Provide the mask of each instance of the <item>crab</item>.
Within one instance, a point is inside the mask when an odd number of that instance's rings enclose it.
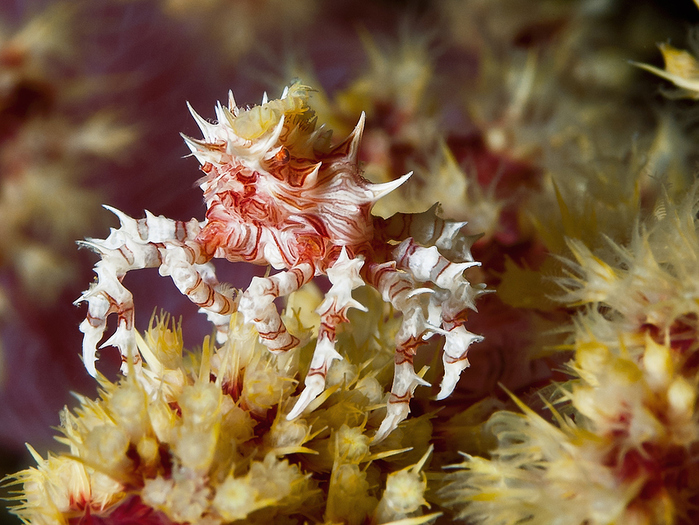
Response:
[[[87,318],[82,322],[84,364],[91,375],[96,376],[96,350],[107,328],[107,316],[116,312],[119,321],[113,335],[101,346],[115,346],[121,351],[124,373],[140,360],[135,342],[133,297],[121,282],[127,271],[156,266],[161,276],[170,276],[177,288],[202,310],[217,328],[217,341],[224,344],[231,314],[237,311],[256,328],[262,343],[273,353],[288,352],[299,345],[299,340],[286,329],[274,301],[294,292],[317,276],[326,275],[331,285],[317,311],[321,320],[314,353],[300,395],[286,417],[298,418],[325,388],[325,378],[334,360],[343,359],[336,349],[337,325],[347,321],[347,309],[365,307],[352,298],[352,290],[365,284],[373,287],[403,316],[395,341],[394,377],[385,417],[373,439],[378,443],[409,415],[409,403],[417,385],[429,385],[414,371],[413,359],[419,346],[435,335],[444,336],[443,357],[444,373],[437,399],[449,397],[467,363],[468,347],[483,338],[465,329],[466,313],[486,287],[472,284],[463,276],[466,269],[478,265],[470,251],[476,237],[465,234],[464,223],[440,219],[437,205],[420,214],[398,214],[386,219],[371,215],[372,204],[410,178],[410,173],[390,183],[374,184],[363,178],[357,157],[365,121],[363,113],[351,135],[336,145],[331,143],[331,133],[320,126],[309,104],[310,88],[296,82],[285,89],[280,99],[268,100],[266,94],[259,106],[240,108],[229,91],[228,107],[218,104],[215,109],[217,121],[207,121],[188,106],[203,135],[201,141],[182,135],[205,176],[200,181],[207,208],[205,220],[178,221],[149,213],[137,220],[108,206],[122,224],[105,239],[88,239],[82,243],[102,256],[95,266],[96,280],[76,302],[88,302]],[[212,261],[215,257],[270,266],[279,272],[266,277],[254,277],[245,292],[237,293],[217,280]]]

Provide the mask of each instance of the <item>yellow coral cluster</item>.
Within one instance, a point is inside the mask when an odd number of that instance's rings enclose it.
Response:
[[[628,523],[694,523],[697,517],[693,498],[698,489],[699,469],[692,457],[699,443],[699,411],[697,405],[699,334],[699,185],[678,205],[666,196],[656,206],[656,213],[639,227],[627,247],[610,243],[606,254],[596,255],[580,241],[569,241],[576,261],[569,261],[570,276],[559,281],[568,293],[562,298],[569,306],[585,305],[575,317],[570,347],[575,353],[569,365],[575,378],[561,388],[560,402],[567,416],[562,416],[549,404],[555,422],[548,421],[518,401],[523,413],[499,412],[490,419],[487,427],[499,439],[490,459],[468,456],[442,494],[448,504],[458,508],[462,517],[488,524],[506,524],[530,518],[534,523],[593,524]]]
[[[182,331],[165,316],[155,320],[137,344],[145,360],[116,384],[101,378],[102,389],[99,401],[80,396],[80,407],[72,414],[67,408],[62,412],[61,439],[70,452],[44,459],[34,453],[39,467],[20,472],[12,479],[23,487],[15,513],[25,522],[34,524],[69,523],[72,518],[86,515],[111,516],[116,524],[121,512],[143,516],[144,523],[198,523],[210,525],[241,520],[251,523],[281,522],[388,523],[408,518],[411,524],[429,523],[440,513],[429,513],[425,494],[427,487],[424,471],[431,456],[431,426],[427,415],[413,419],[380,444],[372,446],[371,438],[382,418],[383,397],[391,378],[392,348],[382,346],[399,326],[377,297],[372,304],[380,309],[371,315],[361,312],[367,332],[340,336],[347,357],[328,376],[329,390],[312,404],[313,409],[306,417],[288,422],[279,409],[292,402],[299,369],[307,368],[318,320],[310,313],[319,303],[322,295],[312,287],[293,295],[284,317],[288,327],[308,342],[302,351],[274,356],[262,346],[254,329],[234,313],[229,341],[216,351],[206,338],[201,351],[183,355]]]

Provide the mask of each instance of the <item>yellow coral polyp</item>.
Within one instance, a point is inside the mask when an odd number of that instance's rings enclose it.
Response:
[[[167,369],[174,369],[178,368],[182,360],[183,342],[181,323],[177,323],[167,314],[164,313],[159,316],[154,316],[151,318],[150,325],[144,337],[146,343],[152,354],[160,365]],[[144,351],[139,347],[142,352]]]
[[[304,475],[296,465],[291,465],[285,460],[278,460],[273,453],[269,453],[260,461],[253,462],[247,475],[243,477],[228,476],[217,489],[216,495],[213,500],[213,506],[220,515],[227,521],[243,519],[258,510],[269,507],[285,507],[292,512],[298,510],[303,502],[312,494],[308,481],[308,476]]]
[[[121,388],[115,390],[110,405],[112,415],[121,429],[125,431],[131,441],[137,442],[140,437],[148,433],[150,429],[150,423],[148,413],[148,402],[147,395],[141,386],[134,380],[126,380]]]
[[[275,127],[281,117],[281,113],[266,105],[254,107],[244,113],[234,121],[232,128],[238,136],[246,140],[253,140],[263,135],[267,132]]]
[[[426,479],[408,471],[400,471],[389,475],[383,497],[392,511],[397,514],[406,514],[414,512],[427,503],[424,498],[424,493],[426,489]]]
[[[273,100],[251,108],[237,115],[231,122],[231,127],[238,136],[245,140],[255,140],[274,128],[282,117],[292,117],[309,111],[307,103],[307,92],[311,89],[297,82],[290,86],[286,97]]]
[[[646,335],[645,350],[643,354],[643,364],[645,371],[645,377],[650,387],[654,390],[658,391],[666,389],[675,372],[675,366],[671,349],[663,345],[657,343],[648,335]]]
[[[208,432],[203,432],[202,429],[197,429],[185,426],[178,428],[172,443],[172,448],[183,466],[195,472],[207,472],[211,466],[213,461],[218,439],[218,426],[208,426]]]
[[[184,424],[191,427],[199,427],[203,425],[211,425],[218,421],[219,417],[218,413],[221,403],[222,392],[214,383],[198,381],[193,385],[185,387],[178,399],[178,403],[182,412],[182,416]]]
[[[692,424],[692,420],[694,417],[697,398],[697,394],[696,385],[685,378],[680,376],[674,379],[667,389],[667,394],[668,416],[675,422],[687,429],[683,438],[697,439],[699,432]]]
[[[163,512],[173,521],[182,522],[197,523],[208,509],[211,489],[206,485],[204,478],[193,476],[186,472],[175,472],[170,480],[160,477],[146,481],[142,494],[143,501],[150,506]]]
[[[311,428],[304,419],[290,420],[278,415],[275,419],[269,432],[265,437],[265,443],[279,455],[287,454],[297,452],[315,452],[302,446],[311,439]]]
[[[364,434],[363,427],[350,427],[347,425],[342,425],[335,434],[334,442],[334,453],[344,462],[358,464],[368,459],[370,453],[370,449],[369,445],[370,441],[369,437]]]
[[[571,277],[565,280],[561,280],[561,284],[567,287],[569,294],[563,300],[572,304],[581,304],[599,302],[604,302],[615,290],[618,278],[614,269],[592,253],[580,240],[568,239],[567,244],[577,261],[578,265],[572,265],[581,277]]]
[[[50,455],[44,460],[32,447],[28,447],[37,464],[37,468],[31,468],[20,473],[15,478],[15,484],[23,484],[24,501],[14,510],[22,520],[39,525],[67,524],[69,514],[87,505],[97,513],[124,498],[123,485],[106,476],[91,469],[77,459],[61,456],[57,457]]]
[[[429,506],[424,497],[427,487],[427,480],[423,472],[421,472],[432,452],[432,445],[424,456],[414,465],[388,475],[384,492],[375,513],[375,518],[378,523],[385,523],[402,519],[416,514],[422,506]]]
[[[279,402],[294,386],[292,382],[282,376],[275,374],[272,367],[261,367],[246,371],[245,376],[245,381],[241,398],[246,405],[255,412],[259,413],[263,413]]]
[[[366,517],[376,505],[377,501],[369,495],[370,486],[365,471],[355,464],[342,464],[335,467],[332,472],[328,492],[325,518],[327,522],[339,522],[351,525],[358,525],[364,522]]]
[[[105,424],[93,428],[87,435],[85,439],[85,453],[83,459],[97,469],[101,470],[115,479],[124,481],[128,480],[128,469],[130,465],[130,461],[126,456],[129,445],[129,436],[120,428],[111,424]]]
[[[227,521],[232,521],[245,519],[251,513],[270,504],[274,504],[274,501],[260,500],[258,492],[256,488],[250,485],[246,479],[237,479],[229,476],[217,490],[216,495],[213,501],[213,506],[220,515]]]

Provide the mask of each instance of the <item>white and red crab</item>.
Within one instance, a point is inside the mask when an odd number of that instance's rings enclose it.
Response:
[[[138,357],[135,342],[132,294],[120,283],[129,270],[156,266],[162,276],[169,275],[181,292],[208,314],[219,330],[219,342],[225,341],[230,315],[237,310],[255,326],[264,345],[272,352],[287,352],[300,342],[286,330],[273,300],[288,295],[318,275],[327,275],[332,285],[320,307],[321,326],[303,390],[287,418],[297,418],[324,389],[326,374],[333,361],[342,357],[335,349],[336,327],[344,321],[349,307],[364,308],[350,296],[352,290],[365,284],[372,286],[404,316],[396,338],[395,373],[385,418],[374,439],[381,440],[408,416],[410,396],[419,384],[426,384],[412,369],[416,348],[436,333],[444,336],[443,362],[445,371],[438,400],[451,394],[462,370],[468,366],[467,353],[470,344],[482,338],[465,330],[465,313],[485,290],[480,286],[472,286],[463,276],[464,270],[477,264],[469,251],[474,238],[462,233],[463,224],[438,219],[435,206],[422,214],[397,214],[387,220],[371,215],[371,208],[379,198],[402,184],[411,174],[388,184],[373,184],[362,177],[357,158],[364,122],[364,115],[348,138],[332,146],[329,133],[316,125],[316,118],[308,103],[309,88],[295,82],[279,98],[251,108],[238,108],[230,94],[228,107],[216,105],[217,122],[208,122],[190,109],[203,134],[203,141],[184,137],[205,175],[201,182],[207,207],[206,220],[183,222],[147,213],[144,219],[135,220],[110,207],[122,223],[104,240],[91,239],[83,243],[102,255],[95,267],[97,279],[78,301],[88,301],[88,314],[80,329],[84,333],[83,358],[89,374],[96,375],[96,349],[105,332],[107,316],[117,312],[119,319],[114,335],[103,344],[119,347],[126,365],[126,356]],[[245,292],[237,295],[217,282],[211,261],[213,257],[269,265],[280,272],[265,278],[255,277]]]

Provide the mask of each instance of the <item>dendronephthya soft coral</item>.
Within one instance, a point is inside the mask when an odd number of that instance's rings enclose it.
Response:
[[[500,412],[491,418],[489,428],[500,440],[490,459],[468,457],[442,494],[449,504],[459,508],[462,517],[495,524],[513,523],[526,518],[539,523],[695,523],[698,517],[695,500],[699,473],[693,456],[699,443],[699,429],[696,399],[699,318],[699,187],[697,183],[683,202],[675,203],[666,197],[658,202],[651,217],[639,224],[628,246],[620,246],[609,240],[608,250],[595,254],[578,240],[568,241],[575,260],[568,262],[569,276],[558,281],[568,292],[561,298],[568,306],[583,306],[575,317],[569,349],[575,352],[569,368],[576,378],[562,388],[560,400],[569,416],[560,416],[550,404],[557,423],[553,424],[520,403],[523,413]]]
[[[323,300],[319,290],[307,287],[293,295],[281,320],[306,342],[298,351],[273,354],[260,343],[257,331],[240,313],[232,314],[228,340],[217,347],[206,338],[200,351],[184,355],[181,329],[166,316],[154,320],[146,333],[135,337],[142,359],[139,376],[130,363],[128,376],[113,384],[100,376],[101,394],[97,401],[79,395],[80,407],[74,412],[63,410],[60,441],[69,447],[69,452],[43,458],[32,451],[39,466],[14,475],[11,482],[22,486],[14,512],[29,524],[71,524],[93,519],[100,523],[176,524],[181,523],[220,524],[243,520],[247,523],[388,523],[408,518],[411,525],[432,522],[440,512],[428,512],[426,470],[431,458],[429,415],[410,419],[379,445],[371,441],[384,413],[384,390],[390,382],[391,340],[401,325],[379,298],[367,299],[371,312],[355,312],[364,330],[339,334],[338,347],[344,357],[328,374],[326,393],[310,404],[303,416],[290,422],[284,416],[293,405],[298,373],[310,361],[320,322],[312,312]]]

